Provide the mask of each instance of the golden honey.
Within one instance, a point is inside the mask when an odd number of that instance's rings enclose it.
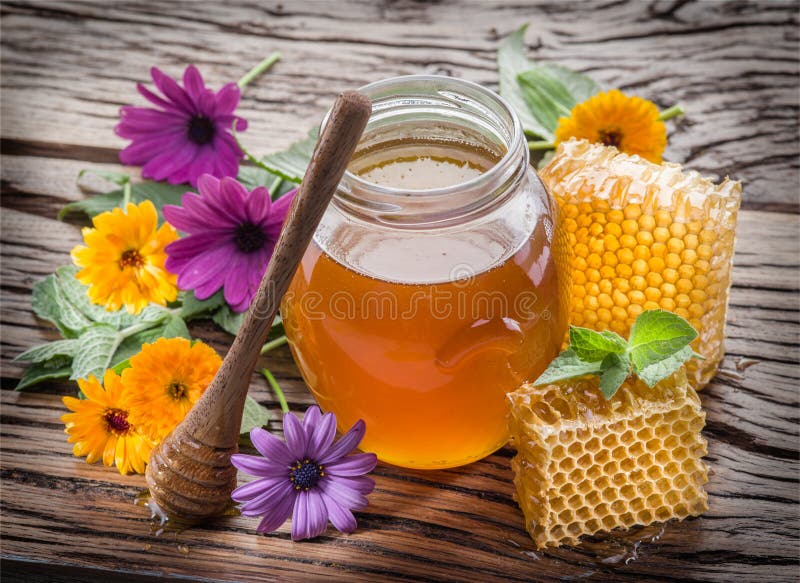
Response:
[[[441,468],[465,464],[485,456],[507,443],[506,393],[541,373],[558,352],[566,330],[566,285],[560,280],[554,257],[565,250],[553,248],[553,218],[542,208],[531,232],[500,261],[475,271],[459,269],[487,264],[487,248],[497,247],[500,231],[475,227],[451,235],[446,231],[417,246],[418,235],[408,240],[390,231],[359,247],[359,235],[347,234],[347,225],[330,234],[339,255],[351,263],[347,266],[315,244],[307,251],[283,304],[284,323],[296,362],[321,408],[336,413],[342,429],[363,418],[368,429],[361,446],[389,463],[416,468]],[[351,164],[351,172],[375,184],[415,192],[427,187],[449,187],[480,176],[496,163],[498,155],[478,147],[458,142],[401,140],[359,153]]]
[[[518,451],[511,463],[515,473],[516,499],[524,513],[526,528],[539,548],[577,542],[581,535],[699,515],[707,509],[707,495],[703,487],[708,479],[708,467],[702,459],[707,453],[707,443],[700,433],[706,420],[698,397],[682,370],[652,388],[637,380],[628,380],[609,401],[602,395],[597,377],[538,387],[526,385],[510,395],[512,443]]]
[[[688,320],[700,333],[692,347],[705,357],[704,361],[691,360],[687,365],[690,382],[700,389],[714,376],[724,355],[724,326],[729,293],[737,214],[741,198],[741,184],[727,179],[718,186],[692,172],[683,173],[677,164],[656,165],[636,157],[620,154],[614,148],[572,140],[561,145],[540,176],[561,207],[559,230],[566,236],[573,251],[572,270],[571,324],[601,330],[610,329],[626,338],[635,319],[642,311],[659,308],[673,312]]]

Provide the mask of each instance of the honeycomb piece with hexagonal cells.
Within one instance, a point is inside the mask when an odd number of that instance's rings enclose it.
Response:
[[[545,386],[524,385],[508,395],[511,409],[510,430],[517,453],[511,463],[515,475],[516,499],[524,514],[526,527],[538,548],[576,543],[581,535],[699,515],[707,509],[707,495],[703,487],[708,478],[708,467],[702,459],[707,452],[707,443],[700,433],[706,420],[697,393],[688,383],[683,369],[652,388],[638,380],[629,378],[610,400],[600,392],[598,378],[578,379]]]
[[[715,374],[724,354],[724,328],[730,283],[737,215],[741,197],[741,183],[726,179],[719,186],[693,172],[684,172],[678,164],[655,165],[637,156],[622,155],[614,148],[572,140],[560,145],[554,157],[541,172],[541,177],[557,201],[560,209],[558,231],[567,237],[572,253],[571,324],[601,330],[610,329],[626,338],[637,316],[645,310],[662,309],[676,313],[689,321],[700,335],[692,347],[706,359],[687,363],[687,373],[694,387],[702,388]]]

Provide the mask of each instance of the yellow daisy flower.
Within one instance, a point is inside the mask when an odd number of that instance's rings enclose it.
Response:
[[[172,225],[166,224],[157,229],[157,212],[152,202],[145,201],[137,205],[129,203],[125,212],[120,207],[94,216],[92,228],[87,227],[82,230],[85,246],[78,245],[71,252],[74,263],[83,269],[76,274],[77,279],[90,287],[88,293],[92,303],[104,305],[107,310],[116,311],[124,305],[129,313],[139,313],[150,301],[162,305],[175,300],[177,296],[176,276],[165,269],[165,246],[179,237]]]
[[[61,419],[66,425],[65,432],[69,435],[68,442],[73,444],[73,454],[77,457],[86,457],[87,463],[94,463],[100,460],[107,466],[115,465],[122,475],[133,472],[143,473],[153,445],[151,441],[136,431],[129,418],[131,408],[119,376],[111,370],[107,370],[104,376],[104,386],[94,376],[77,381],[86,399],[63,397],[63,403],[72,412],[63,415]]]
[[[122,383],[131,396],[132,422],[156,441],[162,440],[185,416],[209,385],[221,364],[221,358],[212,348],[201,342],[192,342],[183,338],[162,339],[143,346],[140,353],[130,359],[131,366],[122,372]]]
[[[666,128],[656,105],[650,101],[634,96],[628,96],[616,89],[604,93],[600,93],[577,105],[572,109],[569,117],[560,117],[555,132],[555,144],[566,141],[572,138],[582,139],[615,147],[620,151],[629,154],[637,154],[643,158],[655,163],[661,163],[662,155],[667,143]]]

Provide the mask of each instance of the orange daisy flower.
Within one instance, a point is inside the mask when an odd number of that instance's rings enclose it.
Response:
[[[151,441],[136,431],[130,419],[131,407],[119,376],[111,370],[107,370],[103,379],[103,386],[94,376],[77,381],[86,399],[63,397],[63,402],[71,412],[63,415],[61,419],[66,425],[65,432],[69,435],[68,442],[73,444],[73,454],[77,457],[86,457],[87,463],[94,463],[101,460],[105,466],[115,465],[122,475],[133,472],[143,473],[153,445]]]
[[[221,358],[211,347],[201,342],[192,342],[183,338],[162,338],[154,343],[143,345],[141,352],[130,359],[131,366],[122,372],[122,382],[129,394],[132,410],[132,422],[157,442],[168,435],[203,394],[221,365]]]
[[[78,280],[89,286],[88,294],[93,303],[103,305],[110,311],[118,310],[124,305],[129,313],[138,313],[150,302],[163,305],[176,299],[178,291],[175,275],[168,272],[165,267],[166,256],[164,249],[166,245],[178,239],[178,234],[172,226],[167,223],[157,228],[157,212],[152,202],[146,200],[138,205],[129,203],[125,212],[120,207],[100,214],[93,218],[93,228],[84,228],[82,232],[86,245],[76,246],[71,253],[74,263],[83,269],[76,274]]]
[[[667,141],[666,128],[656,105],[650,101],[634,96],[628,96],[617,90],[600,93],[577,105],[572,109],[569,117],[560,117],[555,132],[555,144],[567,141],[571,138],[585,139],[591,142],[612,146],[625,153],[639,156],[654,163],[661,163],[663,154]]]

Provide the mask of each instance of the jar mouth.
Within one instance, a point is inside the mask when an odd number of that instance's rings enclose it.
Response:
[[[405,223],[418,226],[427,223],[440,224],[474,212],[488,205],[505,191],[520,171],[528,166],[529,156],[520,120],[505,100],[492,91],[472,82],[451,77],[431,75],[410,75],[386,79],[363,86],[359,90],[371,99],[374,108],[358,148],[363,148],[365,140],[382,129],[430,120],[433,125],[438,120],[454,127],[463,126],[483,135],[498,150],[503,150],[494,164],[481,174],[459,183],[426,189],[414,189],[376,184],[347,169],[333,202],[343,210],[361,217],[398,226]],[[323,127],[328,119],[329,111],[322,122]]]

